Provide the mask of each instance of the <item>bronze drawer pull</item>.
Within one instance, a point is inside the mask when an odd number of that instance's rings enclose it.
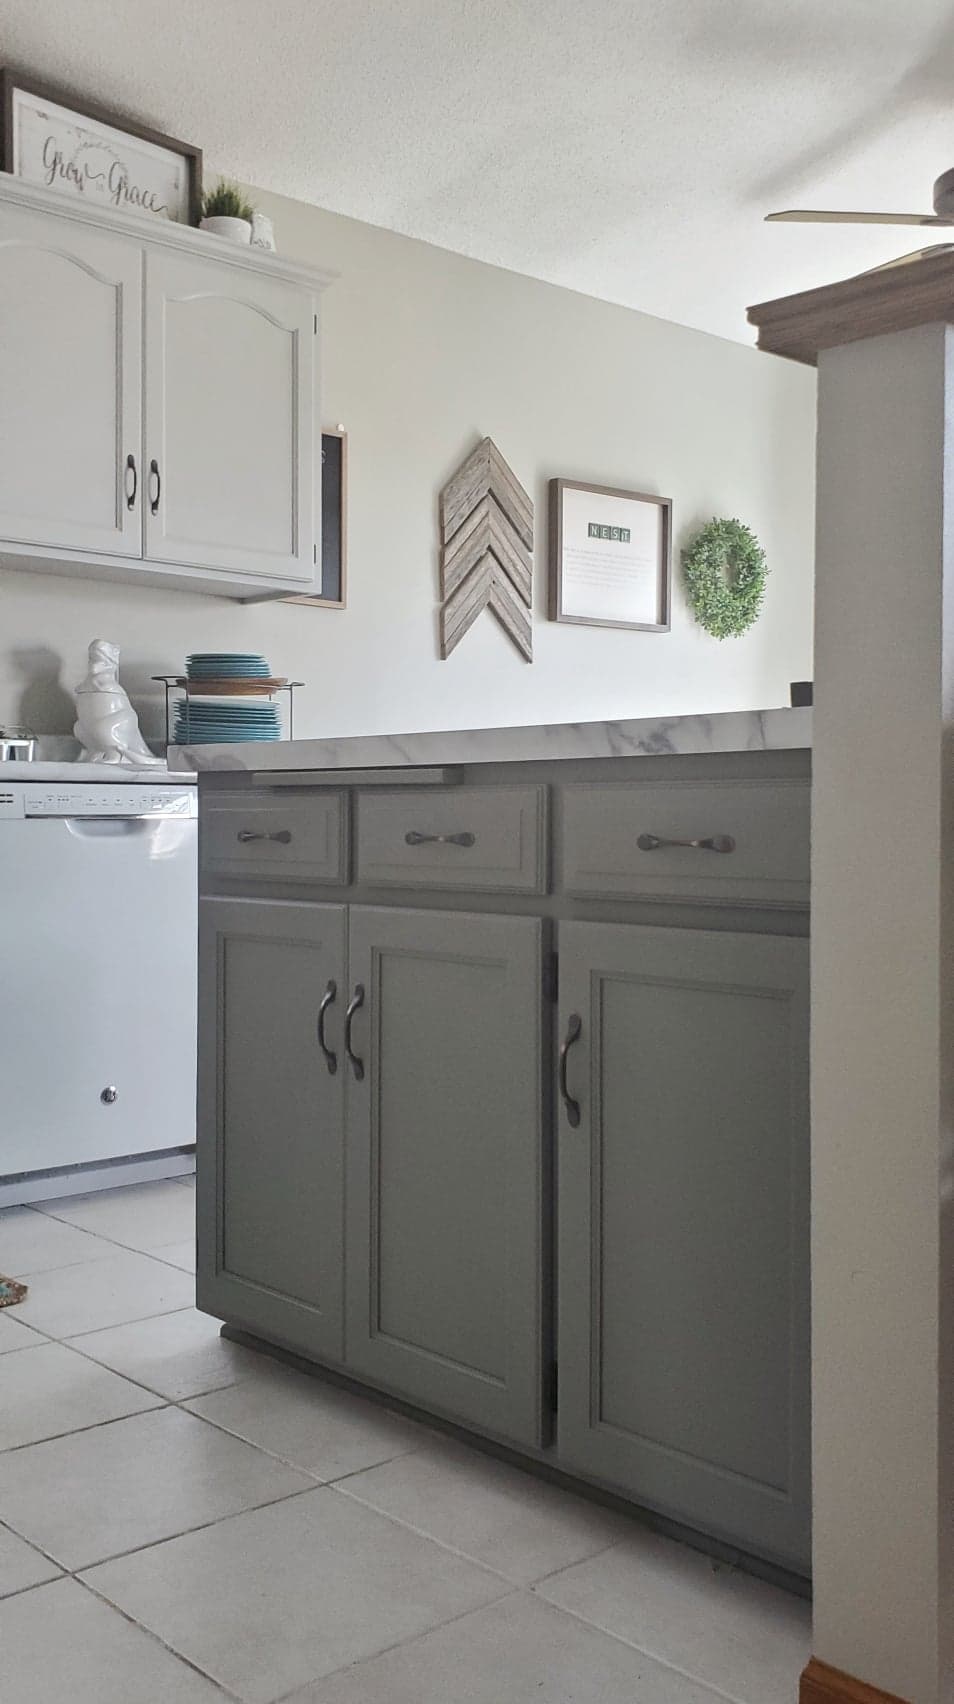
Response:
[[[292,832],[286,829],[273,832],[261,832],[248,829],[243,829],[237,832],[237,840],[243,844],[259,841],[274,842],[285,845],[289,844],[292,839]]]
[[[330,979],[319,1004],[317,1018],[317,1036],[318,1044],[322,1052],[330,1075],[336,1074],[337,1068],[337,1053],[327,1045],[325,1030],[325,1019],[328,1008],[334,1003],[337,993],[337,985],[335,979]]]
[[[645,833],[638,836],[637,845],[640,850],[647,852],[665,848],[688,848],[727,854],[735,851],[736,843],[732,836],[722,835],[701,838],[681,839],[659,837],[653,834]]]
[[[580,1038],[582,1031],[582,1020],[578,1013],[573,1013],[569,1015],[567,1031],[559,1051],[559,1092],[564,1105],[568,1124],[573,1128],[577,1128],[581,1121],[580,1103],[569,1094],[567,1079],[568,1058],[569,1050]]]
[[[356,1082],[363,1080],[365,1073],[364,1061],[354,1053],[352,1042],[352,1030],[354,1017],[357,1011],[364,1005],[365,995],[364,985],[359,983],[355,987],[352,998],[346,1009],[345,1019],[344,1042],[345,1050],[351,1063]]]
[[[413,846],[429,844],[453,845],[463,847],[472,847],[476,842],[476,836],[473,832],[465,831],[449,834],[427,833],[411,830],[406,833],[405,838],[406,845]]]

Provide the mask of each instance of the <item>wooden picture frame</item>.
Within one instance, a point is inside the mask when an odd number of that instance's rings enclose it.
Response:
[[[198,225],[202,206],[202,149],[130,119],[123,114],[7,68],[0,71],[0,169],[70,199],[134,216],[167,218],[176,223]],[[49,135],[41,145],[34,133],[28,162],[21,159],[18,115],[32,104],[34,108],[51,107]],[[123,141],[131,144],[130,156],[122,155]],[[33,111],[34,131],[42,113]],[[153,181],[149,181],[150,165],[154,168]]]
[[[671,629],[672,500],[657,495],[563,479],[549,481],[549,552],[548,617],[558,622],[664,633]],[[568,494],[579,494],[593,501],[587,504],[571,496],[568,510]],[[646,556],[652,555],[652,578]],[[605,561],[598,560],[605,548]]]
[[[343,430],[324,429],[321,434],[322,448],[321,513],[322,566],[321,593],[289,595],[280,601],[328,609],[345,609],[347,593],[347,522],[348,434]]]

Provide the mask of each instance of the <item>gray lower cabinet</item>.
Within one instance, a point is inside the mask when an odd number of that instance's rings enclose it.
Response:
[[[542,1423],[542,1001],[541,922],[537,919],[356,906],[350,910],[350,986],[363,1000],[352,1020],[350,1042],[358,1066],[349,1066],[347,1358],[350,1369],[429,1408],[504,1438],[532,1445],[540,1443]]]
[[[807,786],[783,774],[757,805],[756,780],[675,784],[555,779],[542,765],[524,786],[370,787],[240,789],[231,779],[202,800],[206,877],[309,898],[203,898],[200,909],[199,1307],[424,1410],[505,1443],[742,1550],[806,1574],[810,1565],[808,957],[804,911],[792,910],[779,933],[760,933],[751,909],[807,902]],[[248,835],[248,861],[218,856],[250,813],[256,834],[292,835],[267,859]],[[478,847],[459,892],[437,900],[466,830]],[[742,862],[731,882],[703,842],[708,833],[729,836]],[[651,877],[670,902],[636,920]],[[689,898],[724,927],[695,928]],[[601,923],[579,920],[580,904],[600,908]],[[357,822],[353,883],[347,836]],[[557,944],[559,1001],[548,958]],[[391,903],[369,903],[400,881]]]
[[[562,1463],[622,1489],[639,1502],[806,1572],[810,1545],[809,1373],[808,942],[797,938],[571,922],[560,926],[560,1036],[572,1038],[563,1065],[565,1097],[559,1113],[559,1453]]]
[[[200,905],[200,1035],[197,1304],[217,1316],[312,1355],[341,1361],[343,1353],[344,1078],[340,1014],[346,983],[346,910],[345,906],[211,898]],[[325,1001],[322,1018],[327,1055],[319,1044],[319,1014]]]

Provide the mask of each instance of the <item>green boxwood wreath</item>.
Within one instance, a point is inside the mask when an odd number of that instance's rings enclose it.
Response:
[[[702,528],[682,555],[683,573],[689,604],[698,622],[714,637],[721,639],[744,634],[756,620],[761,610],[768,570],[764,553],[754,533],[739,520],[715,518]]]

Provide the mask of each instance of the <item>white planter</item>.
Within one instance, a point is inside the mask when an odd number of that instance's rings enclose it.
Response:
[[[250,222],[244,219],[228,216],[211,216],[202,218],[200,228],[235,244],[247,245],[251,242],[252,227]]]

